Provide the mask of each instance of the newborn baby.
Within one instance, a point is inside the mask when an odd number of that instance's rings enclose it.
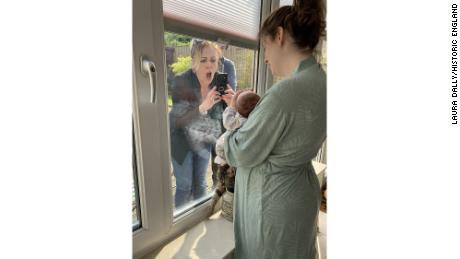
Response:
[[[214,207],[220,197],[227,190],[232,193],[234,192],[234,187],[236,168],[229,166],[225,160],[224,149],[224,143],[225,137],[235,130],[241,127],[246,121],[249,115],[255,107],[260,99],[260,97],[255,93],[246,89],[238,95],[236,101],[235,108],[228,106],[223,113],[223,124],[227,131],[216,141],[216,154],[215,163],[218,165],[217,170],[217,175],[218,183],[216,188],[216,192],[213,198],[212,212],[214,211]]]
[[[227,131],[217,140],[216,145],[216,157],[214,162],[219,165],[224,165],[228,163],[225,161],[224,150],[224,141],[225,137],[238,128],[240,128],[246,121],[249,115],[255,107],[260,99],[260,97],[255,93],[248,90],[244,90],[238,95],[236,100],[235,109],[230,106],[226,108],[223,114],[223,124]]]

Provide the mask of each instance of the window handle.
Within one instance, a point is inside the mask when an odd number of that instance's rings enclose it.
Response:
[[[140,58],[141,66],[141,71],[144,76],[148,76],[149,77],[150,87],[150,103],[154,103],[156,99],[156,93],[155,89],[156,83],[156,68],[154,63],[146,58],[145,56],[141,56]]]

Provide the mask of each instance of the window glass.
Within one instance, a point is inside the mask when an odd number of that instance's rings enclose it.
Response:
[[[138,197],[135,185],[133,180],[132,187],[132,221],[133,229],[137,229],[139,227],[140,223],[140,219],[138,211]]]
[[[165,32],[165,52],[167,68],[168,108],[172,170],[171,175],[174,206],[176,216],[190,208],[210,198],[217,181],[216,177],[217,164],[213,163],[215,156],[215,143],[225,130],[222,123],[222,114],[226,106],[224,101],[220,101],[206,111],[200,112],[198,108],[204,99],[210,85],[214,85],[214,75],[220,73],[226,73],[229,85],[235,90],[253,88],[254,76],[254,67],[255,51],[230,45],[211,42],[216,46],[210,46],[208,41],[170,32]],[[192,48],[197,55],[191,56]]]
[[[138,183],[137,179],[138,179],[137,175],[136,156],[135,152],[134,133],[133,136],[133,151],[132,162],[133,168],[132,189],[132,221],[133,231],[141,227],[140,211],[139,192]]]

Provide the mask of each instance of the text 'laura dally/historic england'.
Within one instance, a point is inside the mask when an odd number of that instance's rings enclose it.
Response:
[[[451,26],[451,35],[452,39],[451,42],[452,50],[451,54],[452,58],[452,67],[451,71],[452,75],[451,86],[451,120],[452,118],[451,124],[457,124],[458,126],[457,119],[457,104],[458,94],[457,90],[458,74],[458,68],[457,70],[458,65],[457,56],[458,52],[457,51],[459,42],[457,41],[458,35],[458,27],[457,18],[458,14],[457,10],[458,6],[454,3],[452,6],[452,10],[451,15],[452,19]]]

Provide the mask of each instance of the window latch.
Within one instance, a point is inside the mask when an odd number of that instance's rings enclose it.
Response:
[[[156,99],[156,93],[154,85],[154,83],[156,87],[156,69],[155,65],[152,61],[148,60],[146,56],[142,56],[140,57],[141,67],[141,72],[144,76],[148,76],[149,77],[150,89],[150,103],[154,103]]]

